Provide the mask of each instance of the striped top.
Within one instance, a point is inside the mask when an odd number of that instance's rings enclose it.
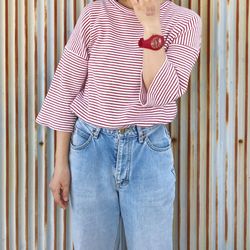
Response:
[[[171,123],[177,114],[177,107],[176,100],[187,91],[191,71],[199,56],[201,44],[201,34],[202,24],[200,16],[192,10],[185,7],[179,6],[169,0],[160,4],[160,17],[162,33],[166,41],[164,47],[167,57],[155,76],[148,90],[145,87],[142,76],[143,58],[143,48],[138,47],[138,41],[144,34],[144,29],[135,14],[134,10],[127,7],[114,0],[99,0],[88,3],[82,10],[75,26],[65,46],[48,91],[36,120],[40,124],[59,131],[72,132],[77,116],[92,124],[100,127],[115,128],[121,128],[133,124],[144,126],[149,126],[160,123],[164,124]]]

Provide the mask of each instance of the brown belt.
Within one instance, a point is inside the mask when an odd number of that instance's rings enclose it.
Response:
[[[118,132],[122,134],[126,132],[125,131],[129,128],[121,128],[117,130],[119,131]]]

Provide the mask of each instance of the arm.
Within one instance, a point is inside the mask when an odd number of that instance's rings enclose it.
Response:
[[[37,123],[58,131],[68,132],[72,132],[77,117],[70,109],[70,105],[84,86],[87,73],[89,54],[88,49],[90,38],[90,20],[89,16],[90,12],[90,3],[82,11],[72,32],[64,49],[49,88],[48,92],[44,100],[41,108],[36,119]]]
[[[72,133],[70,132],[56,131],[56,152],[55,156],[56,164],[58,167],[63,167],[63,163],[67,163],[68,161],[69,144],[70,138]]]
[[[48,127],[57,131],[72,132],[76,117],[70,110],[70,105],[81,89],[84,85],[85,80],[87,73],[87,60],[77,55],[66,47],[65,48],[51,83],[47,94],[44,100],[40,111],[35,121],[40,124]]]
[[[55,200],[62,208],[66,209],[68,203],[68,199],[70,183],[70,176],[68,156],[70,138],[74,127],[75,121],[77,117],[70,111],[70,105],[79,92],[84,86],[87,74],[89,54],[88,51],[88,47],[90,39],[90,20],[89,16],[91,3],[82,10],[82,11],[65,47],[53,78],[48,92],[36,120],[37,123],[44,125],[52,129],[56,130],[56,145],[55,166],[54,173],[49,185]]]
[[[49,187],[51,190],[54,197],[56,203],[60,205],[63,209],[66,209],[68,205],[70,184],[70,175],[68,157],[69,145],[69,141],[71,136],[71,132],[68,132],[56,131],[56,145],[55,166],[53,176],[51,180],[50,179]]]
[[[158,51],[146,51],[149,49],[144,49],[143,67],[141,74],[139,101],[142,106],[146,107],[163,106],[178,99],[182,95],[186,92],[190,75],[194,65],[198,58],[201,45],[201,32],[202,24],[199,16],[195,14],[189,21],[178,33],[178,34],[169,45],[167,51],[163,55],[163,48]],[[145,35],[146,37],[153,33],[160,33],[159,26],[153,29],[145,30]]]
[[[145,88],[147,91],[154,77],[161,67],[166,59],[166,55],[165,51],[164,46],[159,50],[152,50],[145,48],[144,47],[143,56],[143,69],[142,74],[143,74],[142,78],[144,83]],[[161,29],[160,23],[157,25],[146,28],[144,28],[144,40],[148,39],[151,35],[156,34],[163,35]]]

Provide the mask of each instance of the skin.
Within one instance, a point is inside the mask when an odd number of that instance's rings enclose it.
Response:
[[[71,132],[56,131],[56,144],[55,165],[54,172],[51,180],[49,184],[49,188],[50,188],[53,195],[55,201],[57,205],[59,205],[61,208],[66,209],[68,205],[69,192],[70,180],[70,175],[68,158],[69,150],[69,143],[71,135]]]
[[[71,132],[56,131],[56,143],[55,166],[53,175],[51,181],[50,179],[49,187],[53,195],[56,204],[65,210],[68,206],[69,193],[70,185],[70,176],[68,156],[69,152],[69,145],[71,134]],[[164,2],[165,0],[158,1],[154,0],[119,0],[118,2],[123,5],[134,10],[137,17],[144,29],[144,39],[148,39],[151,35],[156,34],[162,35],[161,29],[160,18],[160,4]],[[163,46],[160,50],[156,50],[144,49],[143,56],[143,79],[146,89],[148,89],[154,77],[159,70],[166,58],[166,54]]]
[[[161,3],[165,2],[165,0],[161,1],[151,0],[129,0],[134,10],[137,17],[144,29],[144,39],[148,39],[150,37],[154,34],[164,35],[161,30],[160,15],[160,7]],[[143,80],[147,91],[150,85],[166,58],[166,53],[163,45],[161,49],[157,50],[153,50],[144,48],[143,55]]]

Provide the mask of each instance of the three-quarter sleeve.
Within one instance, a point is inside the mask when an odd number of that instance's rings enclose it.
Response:
[[[58,131],[72,132],[77,117],[70,109],[70,105],[79,92],[84,86],[87,75],[89,52],[90,30],[90,20],[89,15],[90,9],[90,5],[86,5],[83,9],[71,34],[65,46],[50,85],[42,106],[36,118],[37,123]]]
[[[156,74],[147,91],[143,79],[143,69],[140,73],[140,84],[139,101],[142,106],[147,107],[163,106],[176,100],[187,91],[190,76],[193,68],[199,56],[201,46],[202,28],[202,22],[200,17],[197,13],[187,23],[169,45],[166,54],[166,58],[162,65]]]

